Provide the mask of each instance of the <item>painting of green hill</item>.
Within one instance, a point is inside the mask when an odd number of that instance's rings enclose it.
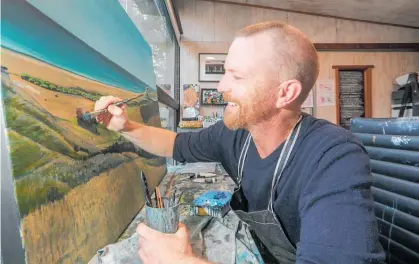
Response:
[[[104,172],[141,156],[148,157],[144,163],[148,166],[161,166],[165,164],[164,159],[150,155],[135,147],[119,135],[104,128],[98,128],[99,135],[94,135],[90,132],[80,127],[74,122],[58,119],[47,112],[34,103],[23,99],[16,87],[5,85],[2,85],[7,123],[9,124],[8,133],[13,171],[13,175],[16,180],[16,190],[20,212],[23,217],[43,205],[61,198],[72,188],[88,182],[92,178]],[[131,110],[132,115],[137,111]]]
[[[36,143],[30,139],[26,138],[20,134],[13,130],[9,129],[7,131],[11,149],[10,148],[11,153],[13,169],[13,174],[16,180],[17,179],[34,170],[45,165],[52,160],[57,158],[58,154],[51,151]]]
[[[149,179],[151,189],[163,178],[167,171],[165,159],[148,153],[120,135],[91,120],[82,119],[83,114],[94,110],[94,101],[102,96],[113,95],[124,99],[133,97],[139,94],[117,87],[112,87],[71,73],[26,56],[1,48],[2,76],[7,77],[7,82],[2,82],[1,91],[16,195],[19,212],[22,219],[22,234],[26,251],[27,263],[87,263],[97,250],[107,244],[115,241],[143,205],[141,184],[139,175],[142,170]],[[155,92],[147,91],[141,98],[127,105],[127,112],[131,120],[153,126],[160,126],[158,104],[155,98]]]

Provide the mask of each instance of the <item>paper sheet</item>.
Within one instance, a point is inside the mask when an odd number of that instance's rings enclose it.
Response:
[[[334,106],[336,105],[335,98],[335,83],[333,79],[325,79],[323,80],[318,80],[316,93],[317,105],[318,107],[327,106]]]
[[[314,107],[314,103],[313,90],[311,90],[307,98],[302,105],[302,108],[309,108]]]

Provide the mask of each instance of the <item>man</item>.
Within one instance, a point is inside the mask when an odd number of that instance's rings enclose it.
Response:
[[[349,132],[326,121],[301,113],[301,106],[317,79],[319,68],[317,53],[313,45],[299,30],[280,22],[266,22],[246,27],[238,32],[229,50],[225,65],[226,72],[219,84],[218,89],[228,103],[224,115],[224,121],[195,133],[176,133],[128,121],[124,108],[108,106],[110,114],[99,117],[98,121],[105,124],[109,129],[117,131],[145,150],[160,156],[171,157],[182,162],[219,161],[238,185],[231,202],[231,208],[240,219],[250,227],[254,239],[266,263],[376,263],[386,258],[379,243],[370,189],[371,181],[369,158],[361,143]],[[140,237],[140,257],[144,263],[207,263],[191,255],[186,228],[181,225],[177,234],[171,235],[161,234],[141,224],[137,230]],[[96,109],[101,109],[120,99],[106,96],[97,102]]]

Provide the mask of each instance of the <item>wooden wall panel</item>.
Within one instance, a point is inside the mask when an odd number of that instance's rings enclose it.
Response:
[[[402,28],[398,27],[386,26],[375,24],[359,22],[344,20],[336,19],[336,30],[337,38],[336,42],[346,43],[351,42],[357,42],[372,43],[376,42],[387,43],[396,43],[411,42],[415,43],[419,42],[419,30],[417,29]]]
[[[332,68],[333,65],[374,65],[372,72],[372,113],[373,117],[391,117],[391,99],[392,83],[395,77],[413,71],[419,70],[419,53],[407,52],[403,53],[353,52],[319,52],[321,65],[319,79],[334,79],[334,71]],[[317,117],[326,119],[335,123],[336,118],[335,107],[318,107],[316,113]]]
[[[198,57],[198,53],[227,53],[230,43],[231,42],[182,42],[181,48],[180,61],[181,65],[180,70],[180,83],[182,88],[183,84],[195,84],[199,83],[201,88],[217,88],[217,83],[210,82],[206,82],[198,83],[198,66],[199,62]],[[223,107],[219,106],[212,107],[206,106],[200,109],[202,115],[211,115],[211,113],[215,111],[222,115]],[[180,100],[181,106],[183,103],[183,93],[180,93]]]
[[[317,42],[393,42],[419,42],[419,30],[360,22],[308,15],[268,9],[194,0],[176,0],[176,6],[179,12],[184,32],[183,38],[188,41],[231,41],[236,31],[245,26],[257,22],[276,19],[284,21],[299,28],[305,33]]]
[[[174,3],[177,10],[178,11],[181,24],[183,30],[183,34],[181,37],[182,40],[193,40],[197,41],[197,39],[195,35],[194,35],[197,30],[195,27],[196,27],[196,23],[197,19],[195,16],[196,15],[195,8],[195,4],[198,2],[194,0],[176,0]]]
[[[229,33],[225,38],[218,40],[225,41],[229,41],[233,39],[235,34],[237,30],[242,28],[246,26],[250,23],[251,25],[252,17],[252,9],[247,8],[246,6],[242,6],[228,5],[226,8],[226,24],[222,26],[226,29],[225,30]],[[214,4],[218,5],[217,3]]]
[[[374,69],[372,69],[372,111],[373,117],[389,117],[391,114],[391,99],[392,83],[395,77],[405,74],[411,71],[417,71],[419,68],[419,53],[409,52],[398,53],[398,52],[385,53],[379,52],[319,52],[320,64],[320,68],[319,79],[334,79],[335,75],[332,65],[374,65]],[[198,53],[212,52],[217,53],[223,53],[228,51],[230,42],[183,42],[181,50],[181,84],[188,83],[198,83]],[[330,106],[326,107],[317,107],[316,112],[317,117],[326,119],[332,122],[336,121],[335,107]],[[218,83],[201,83],[201,88],[216,88]],[[207,114],[213,111],[205,107],[200,114]],[[183,102],[183,97],[180,101]]]
[[[222,41],[231,38],[231,37],[234,33],[231,27],[227,25],[227,21],[228,13],[231,9],[228,9],[228,5],[214,5],[214,14],[216,17],[216,19],[214,19],[215,27],[214,41]]]
[[[338,42],[337,40],[336,23],[336,19],[327,18],[323,17],[316,17],[294,13],[288,13],[288,18],[287,23],[297,28],[306,34],[313,42],[332,43]]]
[[[320,14],[328,16],[352,18],[355,18],[366,21],[375,21],[381,23],[389,23],[403,25],[407,25],[419,27],[419,22],[417,19],[418,8],[416,0],[397,0],[397,2],[378,0],[361,1],[357,0],[348,1],[344,0],[336,0],[332,1],[328,0],[260,0],[224,0],[224,2],[231,2],[242,3],[244,2],[248,5],[253,6],[282,9],[283,10],[292,10],[315,14]]]
[[[212,52],[217,53],[226,53],[234,37],[235,32],[246,25],[258,22],[277,19],[284,21],[300,29],[314,41],[319,43],[382,42],[419,42],[419,30],[373,24],[299,14],[251,7],[230,5],[205,1],[189,0],[177,0],[176,3],[184,32],[181,43],[181,85],[188,83],[198,83],[198,53]],[[411,71],[417,71],[419,67],[419,53],[335,52],[320,52],[321,69],[319,78],[327,78],[334,79],[334,71],[331,65],[374,65],[372,72],[373,117],[390,117],[392,80],[396,77]],[[317,107],[315,116],[335,122],[336,116],[334,107]],[[216,88],[217,83],[200,83],[202,88]],[[200,114],[209,114],[214,110],[204,106]]]
[[[272,20],[278,20],[287,21],[287,14],[288,13],[275,10],[264,9],[260,8],[252,8],[252,15],[251,20],[252,18],[252,23],[254,23]]]
[[[214,41],[215,37],[215,25],[216,27],[215,20],[214,7],[214,3],[204,1],[202,2],[197,2],[195,8],[196,13],[195,17],[200,21],[198,30],[194,33],[200,37],[196,40],[203,41]]]

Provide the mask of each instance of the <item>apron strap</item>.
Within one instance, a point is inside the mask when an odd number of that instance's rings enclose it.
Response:
[[[271,195],[268,206],[268,210],[269,210],[273,213],[273,196],[274,190],[284,170],[299,134],[301,125],[302,116],[301,114],[299,118],[294,126],[290,134],[287,138],[276,165],[272,181],[271,190]],[[240,187],[243,176],[244,164],[246,159],[249,146],[250,145],[251,137],[250,132],[247,137],[239,157],[238,168],[238,173],[237,182]],[[275,216],[276,219],[276,214],[272,214]],[[278,174],[279,167],[280,170]]]
[[[241,152],[240,155],[238,165],[238,175],[237,180],[238,186],[240,186],[242,181],[244,165],[250,143],[251,137],[250,132],[247,137]]]
[[[272,212],[275,218],[277,218],[276,215],[273,210],[273,198],[275,191],[275,189],[279,181],[288,162],[290,156],[297,140],[300,132],[302,116],[300,116],[299,120],[298,120],[287,139],[282,150],[279,158],[277,162],[275,170],[272,181],[271,190],[271,194],[268,206],[268,210]],[[278,174],[279,167],[281,169],[280,170]]]

